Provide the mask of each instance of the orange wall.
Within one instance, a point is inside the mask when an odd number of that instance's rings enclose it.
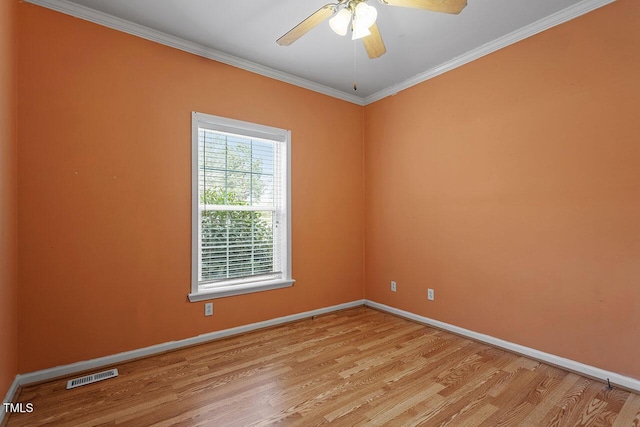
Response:
[[[19,5],[19,225],[19,372],[26,372],[110,354],[367,297],[372,300],[624,374],[640,377],[638,323],[640,316],[640,226],[640,159],[639,84],[640,6],[633,0],[620,1],[367,107],[362,108],[31,5]],[[214,318],[204,318],[202,303],[188,304],[190,253],[190,112],[194,110],[293,130],[293,288],[215,300]],[[426,303],[426,287],[436,289],[436,302]],[[398,280],[398,293],[389,292],[389,280]],[[0,185],[16,185],[10,175]]]
[[[16,128],[17,118],[16,65],[15,56],[17,41],[15,37],[16,6],[17,2],[13,0],[1,0],[0,5],[0,400],[4,398],[17,373],[17,244],[17,139]]]
[[[111,354],[227,328],[356,300],[363,297],[364,212],[362,107],[250,73],[32,5],[19,5],[20,50],[19,55],[19,271],[20,275],[19,372],[25,372]],[[190,119],[193,110],[292,130],[292,215],[293,275],[297,282],[292,288],[214,300],[214,317],[204,318],[203,303],[186,302],[190,286]]]
[[[365,139],[366,295],[368,299],[640,379],[640,139],[640,52],[640,1],[621,0],[376,103],[365,108]],[[435,289],[436,301],[427,302],[427,288]],[[398,293],[390,293],[389,280],[397,280]]]

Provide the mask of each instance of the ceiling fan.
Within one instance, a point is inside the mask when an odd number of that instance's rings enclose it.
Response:
[[[373,59],[381,56],[387,51],[376,23],[377,11],[374,7],[367,4],[367,0],[338,0],[337,3],[325,5],[297,25],[277,40],[278,45],[288,46],[322,22],[331,17],[329,23],[332,30],[343,37],[347,32],[351,23],[352,40],[362,39],[369,58]],[[453,14],[459,14],[467,4],[466,0],[378,0],[381,4],[394,6],[414,8]]]

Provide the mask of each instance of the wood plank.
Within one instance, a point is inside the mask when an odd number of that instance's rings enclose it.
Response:
[[[599,387],[604,387],[604,384],[594,382],[593,380],[581,377],[578,382],[564,394],[558,405],[544,417],[540,425],[551,425],[555,426],[564,425],[569,425],[573,426],[577,422],[581,415],[583,408],[597,395]]]
[[[640,395],[630,393],[627,398],[623,406],[617,415],[613,423],[613,427],[621,427],[640,426]]]
[[[581,378],[577,375],[569,372],[561,381],[552,388],[538,401],[534,408],[525,419],[522,420],[522,426],[535,427],[542,425],[542,421],[547,414],[555,407],[562,398],[576,383]]]

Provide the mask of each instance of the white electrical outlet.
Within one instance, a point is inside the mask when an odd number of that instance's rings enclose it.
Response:
[[[434,299],[434,290],[432,289],[428,289],[428,300],[429,300],[433,301]]]
[[[391,290],[392,292],[396,292],[397,286],[396,282],[395,281],[391,281]]]
[[[205,303],[205,311],[204,315],[207,316],[212,316],[213,314],[213,303]]]

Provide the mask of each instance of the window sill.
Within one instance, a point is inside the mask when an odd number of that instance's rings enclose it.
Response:
[[[244,294],[264,291],[283,288],[292,286],[295,280],[291,279],[279,279],[275,280],[272,280],[241,285],[225,286],[221,286],[214,288],[205,290],[195,293],[190,293],[188,296],[190,302],[195,302]]]

